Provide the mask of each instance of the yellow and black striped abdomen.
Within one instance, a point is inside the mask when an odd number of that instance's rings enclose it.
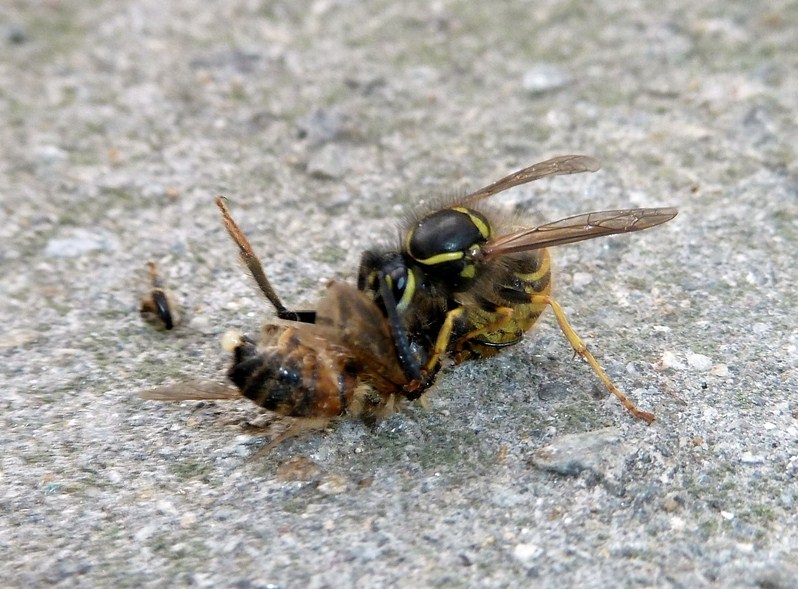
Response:
[[[505,300],[508,306],[513,308],[514,312],[510,322],[525,333],[531,328],[548,305],[540,304],[532,304],[528,302],[533,295],[549,295],[551,290],[551,272],[550,257],[548,251],[544,249],[529,253],[518,261],[518,268],[509,273],[510,280],[502,284],[500,294]]]
[[[455,343],[461,359],[491,356],[499,352],[502,348],[517,343],[523,338],[523,334],[531,328],[545,309],[546,304],[530,304],[530,298],[535,295],[549,295],[551,288],[550,257],[547,250],[541,249],[514,256],[507,260],[502,275],[498,276],[493,291],[489,297],[476,297],[472,303],[465,306],[464,316],[457,330],[461,338],[470,332],[472,336]]]

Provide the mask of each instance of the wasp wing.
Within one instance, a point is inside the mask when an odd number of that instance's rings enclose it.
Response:
[[[600,167],[600,162],[594,158],[582,155],[566,155],[556,157],[520,170],[464,197],[458,204],[471,205],[476,202],[513,187],[545,177],[597,171]]]
[[[578,215],[547,224],[532,228],[523,229],[491,240],[481,248],[485,261],[503,255],[577,242],[603,236],[644,230],[666,222],[674,218],[678,212],[676,208],[638,208],[595,212]]]
[[[201,400],[223,400],[243,398],[239,390],[232,386],[214,382],[197,380],[165,385],[142,391],[138,395],[141,399],[164,401]]]

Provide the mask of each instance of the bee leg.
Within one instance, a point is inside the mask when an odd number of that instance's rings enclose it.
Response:
[[[251,462],[268,454],[276,447],[289,439],[310,431],[318,431],[324,429],[330,422],[330,418],[297,418],[287,429],[270,440],[268,444],[261,448],[248,458],[245,462]]]
[[[240,256],[243,262],[247,267],[262,292],[275,308],[280,319],[309,323],[315,323],[316,311],[290,311],[283,304],[268,280],[262,265],[247,238],[233,219],[227,206],[225,197],[217,196],[216,203],[221,212],[224,224],[229,234],[238,247]]]
[[[551,307],[560,328],[577,355],[585,359],[610,392],[617,397],[627,410],[637,418],[642,420],[649,424],[653,422],[655,418],[654,414],[638,409],[612,382],[589,351],[584,343],[570,325],[561,306],[554,299],[547,295],[531,295],[530,304],[546,305]]]

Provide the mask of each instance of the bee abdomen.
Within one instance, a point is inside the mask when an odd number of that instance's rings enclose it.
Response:
[[[327,350],[304,345],[290,328],[281,334],[276,343],[259,349],[251,340],[242,339],[234,351],[234,362],[229,371],[228,376],[244,395],[260,406],[282,415],[293,417],[334,417],[340,415],[346,410],[351,391],[356,384],[337,358]]]

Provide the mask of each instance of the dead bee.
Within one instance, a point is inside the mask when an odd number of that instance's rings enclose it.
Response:
[[[410,398],[423,393],[438,370],[442,357],[452,356],[456,362],[494,355],[503,348],[519,343],[547,307],[551,307],[559,326],[576,353],[586,360],[604,384],[634,416],[651,424],[654,414],[639,409],[613,384],[568,322],[562,308],[551,296],[550,256],[545,248],[615,234],[644,230],[671,220],[677,213],[676,208],[652,208],[613,210],[582,214],[539,226],[506,232],[499,231],[486,213],[475,208],[480,201],[513,187],[545,177],[599,170],[600,162],[588,156],[568,155],[554,158],[521,170],[464,197],[451,205],[422,215],[408,227],[399,250],[369,251],[363,255],[359,272],[358,287],[387,312],[393,307],[402,320],[400,328],[394,331],[395,341],[408,340],[403,366],[417,383],[408,387]],[[391,300],[385,299],[386,281]]]
[[[167,330],[170,330],[177,325],[180,319],[175,302],[171,295],[165,288],[163,282],[158,273],[156,264],[151,261],[147,263],[150,289],[146,296],[141,300],[140,309],[140,313],[145,320],[149,322],[160,326]]]
[[[216,200],[228,232],[239,247],[241,257],[266,297],[273,303],[282,322],[265,324],[257,341],[237,332],[228,332],[223,339],[224,348],[233,354],[233,363],[228,372],[228,377],[236,387],[202,381],[163,386],[140,393],[141,398],[155,400],[195,400],[248,398],[260,406],[286,417],[299,418],[293,427],[269,443],[267,449],[303,430],[324,427],[330,420],[343,415],[360,417],[367,421],[374,420],[392,412],[405,396],[404,389],[410,383],[400,363],[392,332],[399,329],[399,319],[392,310],[385,314],[373,300],[352,286],[334,282],[329,283],[325,294],[315,311],[287,311],[268,281],[260,261],[230,214],[223,197]]]

